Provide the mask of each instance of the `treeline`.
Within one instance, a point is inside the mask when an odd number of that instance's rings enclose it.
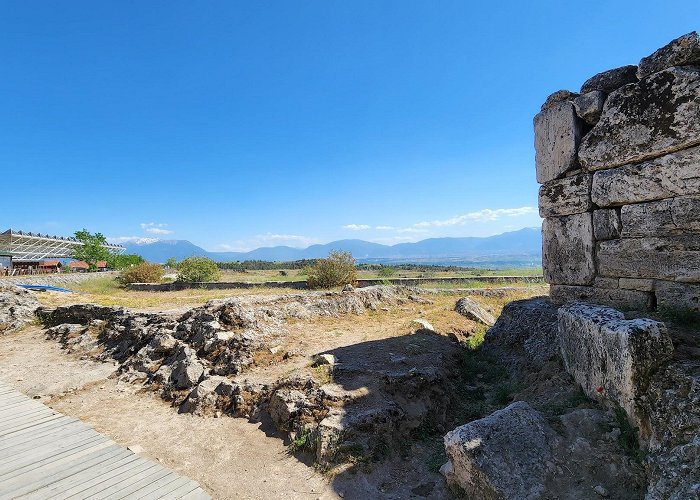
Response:
[[[257,270],[272,270],[295,269],[302,269],[316,265],[319,259],[303,259],[301,260],[282,262],[275,262],[259,260],[221,262],[217,262],[219,269],[236,271],[241,272]]]
[[[367,263],[357,265],[358,269],[368,271],[380,271],[387,268],[390,268],[396,271],[436,272],[472,272],[485,271],[485,269],[469,267],[422,264],[371,264]]]

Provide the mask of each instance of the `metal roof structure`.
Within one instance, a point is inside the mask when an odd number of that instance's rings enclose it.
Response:
[[[0,254],[12,256],[13,261],[19,262],[26,261],[39,261],[45,259],[71,258],[75,248],[83,244],[74,237],[67,238],[13,230],[9,229],[0,234]],[[120,253],[125,250],[125,246],[108,243],[102,246],[115,253]]]

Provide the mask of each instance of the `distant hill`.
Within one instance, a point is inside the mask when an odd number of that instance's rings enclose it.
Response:
[[[286,261],[326,257],[331,250],[350,251],[357,260],[392,259],[403,261],[414,259],[422,261],[433,259],[477,259],[487,257],[518,256],[523,257],[538,257],[541,253],[541,237],[540,230],[536,228],[527,228],[490,237],[432,238],[413,243],[403,243],[391,246],[354,239],[334,241],[330,243],[313,245],[303,249],[286,246],[265,247],[246,252],[209,252],[186,240],[162,240],[150,243],[126,243],[126,252],[141,255],[144,259],[154,262],[164,262],[169,258],[173,257],[179,260],[191,256],[207,256],[216,261],[236,261],[251,260]]]

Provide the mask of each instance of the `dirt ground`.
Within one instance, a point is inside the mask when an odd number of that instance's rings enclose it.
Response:
[[[58,342],[47,338],[40,327],[35,326],[0,337],[0,379],[28,395],[37,397],[60,412],[79,418],[124,446],[142,446],[144,454],[199,482],[215,498],[444,498],[448,494],[431,458],[434,452],[427,444],[415,443],[407,455],[362,468],[350,467],[323,473],[308,463],[308,457],[290,455],[286,444],[269,423],[251,423],[244,419],[225,416],[219,418],[180,414],[166,402],[140,385],[120,382],[115,375],[116,365],[96,361],[64,351]],[[261,354],[254,368],[241,377],[265,383],[308,366],[312,354],[336,350],[340,356],[365,356],[374,345],[393,345],[391,339],[411,335],[417,328],[412,319],[421,318],[432,323],[438,332],[478,333],[475,324],[453,311],[456,296],[434,295],[431,303],[398,305],[363,314],[289,322],[280,352],[294,353],[284,359],[277,353]],[[500,298],[478,298],[480,302],[497,316],[505,302],[537,294],[537,288]],[[74,301],[75,297],[56,298],[45,296],[44,303]]]

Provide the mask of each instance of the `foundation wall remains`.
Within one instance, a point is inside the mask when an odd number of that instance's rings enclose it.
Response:
[[[559,91],[549,96],[534,120],[537,179],[540,184],[539,209],[543,219],[543,263],[545,280],[551,285],[551,299],[558,303],[582,300],[625,309],[654,309],[658,307],[700,311],[700,38],[693,32],[677,39],[640,61],[637,66],[625,66],[597,74],[583,84],[579,93]]]

